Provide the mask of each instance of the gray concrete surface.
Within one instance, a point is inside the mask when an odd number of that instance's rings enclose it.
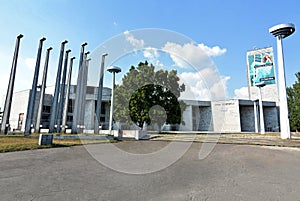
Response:
[[[285,148],[224,144],[217,144],[212,153],[202,161],[197,158],[202,143],[193,143],[185,155],[172,165],[158,172],[142,175],[133,175],[117,172],[104,166],[94,159],[86,150],[84,146],[79,146],[68,148],[60,148],[7,153],[0,153],[0,200],[7,201],[12,200],[32,200],[36,201],[59,200],[108,200],[112,201],[123,200],[198,200],[284,200],[300,200],[300,151],[296,148]],[[114,144],[119,148],[131,153],[147,153],[156,151],[166,146],[170,142],[162,141],[129,141]],[[98,146],[109,146],[107,143],[97,145],[88,145],[94,148]]]

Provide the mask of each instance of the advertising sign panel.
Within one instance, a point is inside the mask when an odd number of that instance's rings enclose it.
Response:
[[[267,85],[272,84],[276,84],[275,75],[274,56],[272,47],[268,47],[268,48],[257,49],[250,51],[247,52],[247,63],[248,77],[250,86],[255,86],[256,83],[258,83],[262,82]]]

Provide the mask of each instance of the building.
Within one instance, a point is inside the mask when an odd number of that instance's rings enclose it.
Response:
[[[234,133],[247,132],[258,132],[260,127],[259,122],[259,112],[258,101],[233,99],[234,100],[212,101],[183,100],[186,105],[186,108],[182,115],[182,123],[175,128],[182,131],[221,132],[230,132]],[[24,131],[26,119],[27,106],[28,104],[30,90],[26,90],[14,93],[10,119],[10,131]],[[90,133],[94,131],[95,121],[95,112],[97,101],[98,87],[87,86],[85,102],[84,125],[84,133]],[[276,106],[276,102],[267,101],[263,101],[264,124],[267,132],[279,132],[279,122],[278,107]],[[108,129],[110,105],[109,105],[111,90],[110,88],[103,88],[102,104],[101,111],[101,125],[104,130]],[[50,114],[53,97],[51,94],[45,94],[44,102],[42,111],[41,130],[46,132],[49,127]],[[67,120],[67,129],[72,126],[74,106],[75,100],[76,86],[72,85],[70,88],[70,92],[68,104]],[[32,124],[35,125],[37,115],[40,93],[38,90],[35,102],[34,112]],[[165,125],[163,130],[169,130],[171,126]],[[70,129],[66,130],[70,133]]]
[[[257,101],[246,100],[232,99],[234,100],[212,101],[199,101],[183,100],[187,105],[187,107],[183,114],[183,118],[184,124],[180,126],[180,130],[201,131],[224,132],[232,132],[236,133],[243,132],[258,132],[260,127],[259,122],[259,109]],[[275,102],[263,101],[264,124],[267,132],[279,132],[279,119],[278,108]]]
[[[29,98],[30,90],[22,90],[24,91],[15,92],[13,96],[11,111],[10,120],[10,131],[24,131],[25,129],[26,115]],[[97,101],[98,88],[91,86],[87,86],[86,94],[85,107],[84,122],[85,126],[85,130],[94,130],[94,123],[95,113]],[[103,129],[108,128],[109,116],[109,105],[108,103],[110,99],[111,89],[104,87],[102,92],[101,117],[101,122]],[[53,95],[49,94],[45,94],[43,106],[42,110],[41,123],[41,129],[49,129],[50,113],[53,99]],[[67,128],[71,128],[73,117],[74,106],[75,100],[76,86],[72,85],[70,87],[70,93],[68,102],[67,119]],[[40,102],[40,91],[37,91],[35,100],[32,124],[33,129],[36,122],[39,100]]]

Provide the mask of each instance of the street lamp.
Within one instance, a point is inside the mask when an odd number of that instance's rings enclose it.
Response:
[[[110,114],[109,128],[110,132],[112,129],[113,119],[113,115],[114,99],[114,95],[115,79],[115,73],[117,73],[121,72],[121,68],[115,66],[111,66],[107,68],[107,72],[108,71],[111,73],[113,73],[112,89],[111,101]]]
[[[259,108],[260,116],[260,132],[261,134],[265,134],[264,118],[263,109],[262,99],[261,88],[265,86],[266,84],[263,82],[259,82],[261,83],[256,83],[255,86],[257,86],[259,89],[259,106],[260,110]]]
[[[295,28],[294,24],[289,23],[287,24],[281,24],[274,26],[269,29],[269,32],[277,38],[277,42],[278,72],[278,77],[279,93],[280,115],[280,123],[281,137],[282,139],[286,139],[291,138],[290,128],[289,121],[288,112],[288,108],[286,92],[286,84],[284,66],[284,59],[283,54],[282,39],[287,37],[293,33],[294,33],[295,29]]]
[[[101,115],[101,106],[102,96],[103,84],[104,66],[105,57],[109,54],[103,52],[102,57],[100,71],[100,75],[98,91],[97,101],[96,110],[96,117],[95,121],[94,134],[99,134],[100,119]]]

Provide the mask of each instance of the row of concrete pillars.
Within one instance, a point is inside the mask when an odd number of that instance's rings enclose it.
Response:
[[[70,49],[65,51],[65,45],[69,42],[66,40],[61,43],[61,45],[58,66],[55,87],[50,115],[49,130],[50,133],[58,132],[56,133],[65,132],[66,128],[68,106],[69,92],[70,88],[73,64],[75,57],[69,58]],[[27,109],[24,134],[29,135],[32,131],[39,132],[40,128],[43,105],[47,78],[48,66],[50,54],[52,47],[47,49],[41,86],[38,86],[38,79],[41,59],[43,43],[46,39],[44,37],[40,39],[37,55],[32,87],[30,91]],[[84,48],[88,44],[84,42],[81,46],[77,84],[76,95],[73,116],[72,129],[72,133],[77,133],[81,132],[81,126],[77,125],[84,125],[84,112],[88,70],[89,61],[90,59],[86,56],[91,52],[85,52]],[[1,134],[7,134],[9,127],[9,122],[11,106],[12,102],[15,79],[20,42],[23,35],[21,34],[17,36],[15,48],[8,87],[3,111],[2,120],[0,131]],[[40,88],[40,96],[38,106],[38,111],[36,119],[34,121],[33,116],[35,105],[36,93],[38,88]],[[102,92],[102,88],[98,90]],[[69,66],[67,65],[70,59]]]

